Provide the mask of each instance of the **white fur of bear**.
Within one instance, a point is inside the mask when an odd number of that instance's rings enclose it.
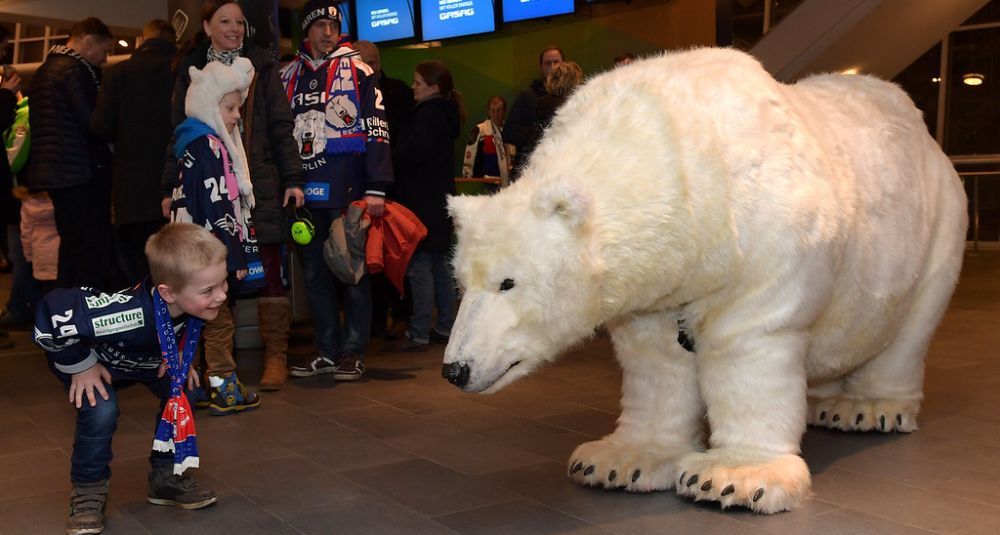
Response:
[[[578,447],[569,460],[569,476],[579,484],[641,492],[676,488],[681,495],[769,513],[791,509],[810,493],[810,474],[798,450],[806,424],[856,431],[909,432],[916,428],[927,346],[954,289],[961,266],[967,222],[965,193],[953,166],[932,139],[911,100],[897,86],[866,76],[819,75],[789,86],[776,82],[752,57],[733,50],[707,48],[668,54],[597,76],[580,88],[557,114],[517,182],[492,197],[452,197],[449,207],[459,231],[454,267],[464,295],[444,361],[444,375],[468,392],[495,392],[606,325],[623,371],[622,413],[613,434]],[[693,354],[677,344],[680,319],[696,342]]]

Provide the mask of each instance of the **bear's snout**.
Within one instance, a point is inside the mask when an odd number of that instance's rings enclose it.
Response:
[[[444,364],[442,370],[442,376],[451,383],[459,387],[463,387],[468,383],[470,375],[470,369],[467,363],[463,362],[456,362]]]

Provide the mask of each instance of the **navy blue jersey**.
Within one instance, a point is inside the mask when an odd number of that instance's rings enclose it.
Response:
[[[293,134],[300,152],[306,184],[304,189],[306,206],[310,208],[343,208],[367,194],[383,196],[393,180],[388,125],[376,77],[371,68],[359,60],[357,51],[343,46],[321,61],[312,61],[304,51],[282,71],[282,79],[295,119]]]
[[[88,288],[56,289],[46,295],[38,305],[35,318],[34,342],[44,350],[56,369],[67,374],[74,374],[87,370],[98,362],[108,368],[123,370],[145,370],[158,368],[163,360],[156,330],[152,296],[153,286],[148,277],[144,282],[125,290],[109,294]],[[173,319],[175,332],[180,334],[186,326],[188,315]]]

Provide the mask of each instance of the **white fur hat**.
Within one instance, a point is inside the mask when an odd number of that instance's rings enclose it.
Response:
[[[246,153],[237,129],[231,132],[226,131],[218,104],[225,95],[234,91],[239,91],[241,96],[241,104],[246,100],[255,72],[250,60],[238,56],[229,67],[220,62],[209,62],[201,71],[192,65],[189,70],[191,81],[185,97],[185,111],[187,116],[200,120],[213,129],[223,141],[232,161],[233,168],[238,180],[240,192],[251,208],[255,205]]]

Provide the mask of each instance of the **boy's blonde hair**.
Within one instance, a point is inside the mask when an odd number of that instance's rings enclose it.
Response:
[[[194,223],[169,223],[149,238],[145,246],[145,254],[149,263],[153,285],[164,284],[177,293],[184,289],[195,272],[215,264],[226,262],[227,250],[224,244],[210,232]]]
[[[581,68],[577,63],[570,61],[566,61],[553,66],[548,75],[544,83],[546,91],[552,95],[561,96],[565,96],[571,93],[575,88],[581,84],[583,77],[583,73]]]

